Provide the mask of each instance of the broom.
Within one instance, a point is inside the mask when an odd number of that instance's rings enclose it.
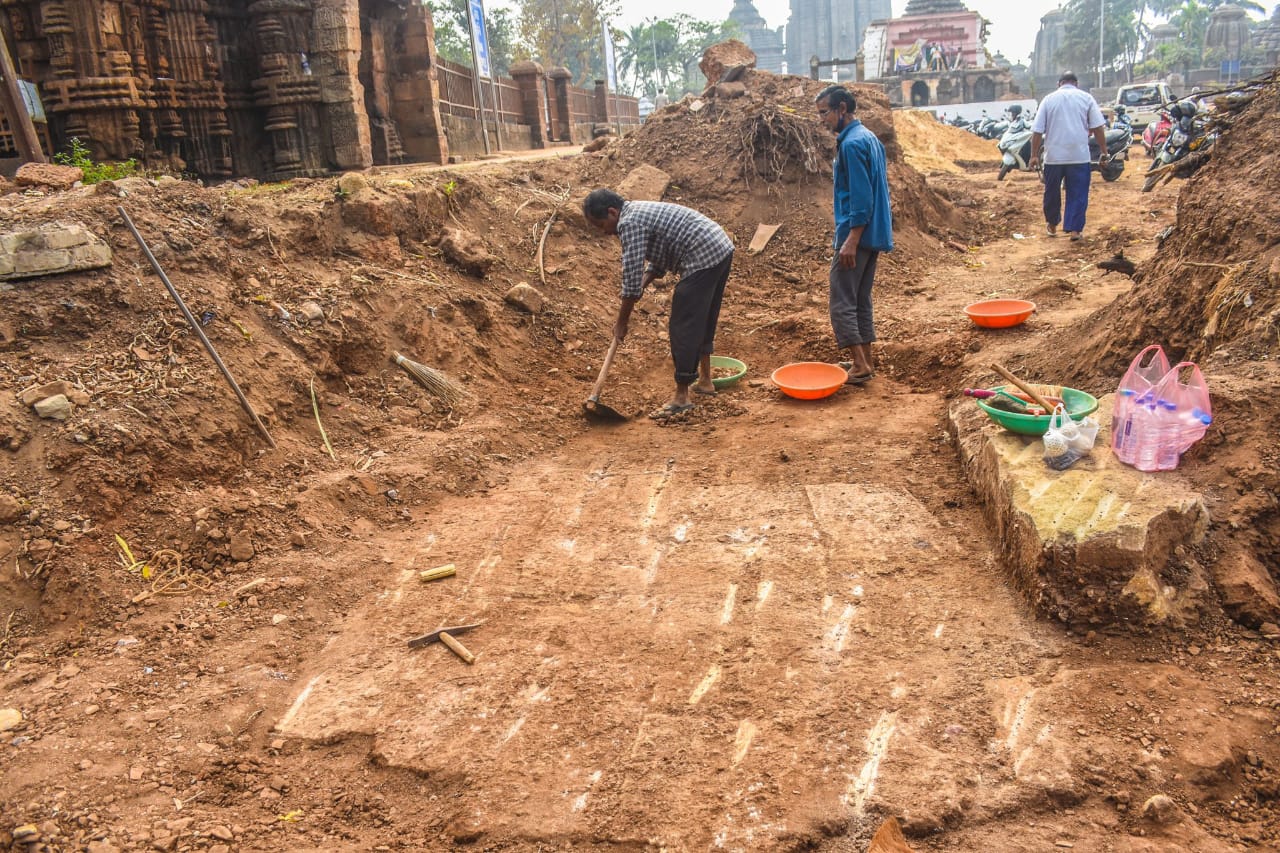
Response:
[[[463,386],[440,371],[409,359],[397,352],[393,352],[393,360],[431,393],[453,406],[473,397]]]

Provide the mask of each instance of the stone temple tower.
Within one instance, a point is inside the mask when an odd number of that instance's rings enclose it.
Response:
[[[889,19],[892,15],[890,0],[790,0],[790,14],[786,31],[786,59],[790,73],[803,75],[808,72],[810,58],[815,55],[822,59],[853,59],[861,47],[865,29],[871,21]]]

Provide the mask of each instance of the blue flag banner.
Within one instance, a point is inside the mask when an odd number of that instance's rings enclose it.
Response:
[[[490,61],[485,28],[485,16],[483,4],[483,0],[468,0],[469,13],[471,21],[473,48],[479,73],[482,77],[491,77]]]

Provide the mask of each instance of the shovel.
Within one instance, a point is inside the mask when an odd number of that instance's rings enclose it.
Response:
[[[591,394],[583,405],[584,412],[589,419],[604,422],[619,422],[628,420],[627,416],[600,402],[599,398],[613,360],[620,342],[618,338],[614,337],[605,359],[594,387]]]

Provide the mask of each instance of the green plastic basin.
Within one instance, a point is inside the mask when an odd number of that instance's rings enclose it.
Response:
[[[990,419],[1006,429],[1019,434],[1040,436],[1047,432],[1052,415],[1030,415],[1013,413],[993,408],[981,400],[977,400],[978,405]],[[1072,419],[1077,421],[1094,412],[1098,407],[1098,400],[1086,392],[1063,386],[1060,395],[1067,413]],[[1018,390],[1007,386],[996,386],[1014,392]],[[1032,386],[1039,392],[1039,387]]]
[[[713,372],[713,385],[718,389],[730,386],[738,382],[747,373],[747,365],[740,360],[726,356],[712,355],[710,361]],[[714,372],[716,368],[733,370],[732,374],[716,378]]]

